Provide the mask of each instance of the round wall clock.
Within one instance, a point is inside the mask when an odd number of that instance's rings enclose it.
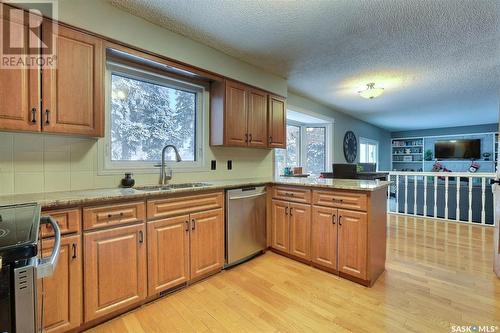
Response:
[[[351,131],[347,131],[344,137],[343,147],[344,153],[345,158],[348,163],[352,163],[356,160],[357,154],[357,140],[355,134]]]

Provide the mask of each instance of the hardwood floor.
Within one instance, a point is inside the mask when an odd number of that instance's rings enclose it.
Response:
[[[371,289],[364,287],[270,252],[238,267],[221,273],[197,284],[94,328],[91,332],[299,332],[452,332],[452,325],[485,325],[500,326],[500,280],[493,274],[493,229],[474,226],[390,215],[388,229],[388,246],[386,271]]]

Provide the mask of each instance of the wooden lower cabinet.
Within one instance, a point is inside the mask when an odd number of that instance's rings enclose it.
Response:
[[[272,247],[283,252],[289,253],[289,230],[288,207],[288,203],[283,201],[277,200],[272,200],[272,205],[271,210],[272,210],[271,241],[271,247]]]
[[[222,208],[213,210],[190,214],[190,225],[191,231],[190,238],[191,280],[196,279],[217,271],[221,270],[224,264],[224,214]]]
[[[311,207],[310,205],[294,203],[289,203],[289,214],[290,220],[289,224],[290,232],[290,248],[289,253],[294,256],[308,260],[311,258],[310,246],[311,238]]]
[[[312,262],[314,263],[330,269],[337,270],[337,257],[338,253],[337,248],[337,231],[338,233],[337,222],[338,214],[337,209],[326,207],[313,206],[312,213],[312,238],[311,242],[312,252]]]
[[[338,220],[338,248],[339,252],[338,257],[339,262],[338,263],[339,271],[361,279],[366,280],[367,278],[367,214],[363,212],[359,212],[339,209],[338,212],[339,215]]]
[[[147,223],[148,273],[148,297],[182,284],[186,282],[190,279],[190,269],[189,265],[190,259],[189,248],[190,230],[190,219],[189,215],[184,215],[180,216],[164,219]]]
[[[61,246],[58,263],[54,274],[50,277],[38,281],[38,299],[39,313],[43,313],[42,323],[44,332],[53,333],[64,332],[81,326],[83,313],[82,308],[82,260],[81,235],[75,235],[73,236],[66,236],[61,238]],[[42,256],[47,257],[51,255],[54,243],[53,239],[42,240]]]
[[[144,223],[130,226],[113,228],[114,229],[84,233],[84,240],[85,251],[84,258],[84,277],[85,321],[87,322],[134,305],[145,299],[147,288],[147,267],[146,258],[145,227]]]

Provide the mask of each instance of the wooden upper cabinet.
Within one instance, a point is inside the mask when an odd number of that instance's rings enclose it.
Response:
[[[311,237],[312,259],[314,263],[334,270],[338,270],[337,263],[337,222],[338,214],[337,209],[333,208],[313,206],[312,215]]]
[[[4,130],[25,131],[40,131],[40,78],[39,71],[35,68],[30,69],[26,68],[2,68],[0,72],[0,129]],[[7,16],[7,10],[3,10],[0,19],[0,23],[2,27],[10,26],[10,38],[17,40],[22,42],[23,53],[29,54],[29,35],[30,31],[27,25],[28,20],[21,17],[17,18],[13,15]],[[7,42],[9,36],[2,36],[3,40]],[[3,29],[3,34],[9,33],[8,29]],[[10,7],[0,4],[5,9]]]
[[[43,85],[42,108],[42,121],[43,131],[55,133],[76,134],[99,137],[104,135],[104,64],[105,58],[101,39],[51,22],[47,21],[42,25],[44,34],[44,43],[51,45],[55,51],[56,57],[55,68],[46,68],[42,70]]]
[[[277,96],[271,96],[266,92],[244,84],[226,79],[225,80],[211,82],[210,145],[215,146],[267,148],[285,148],[285,128],[286,124],[285,105],[285,99]],[[275,103],[272,109],[270,103]]]
[[[266,148],[267,146],[267,93],[256,89],[249,89],[248,94],[248,146],[255,147]]]
[[[286,103],[285,99],[274,95],[270,95],[269,98],[268,126],[268,148],[286,148]]]
[[[289,224],[290,232],[290,254],[300,258],[308,260],[311,256],[310,248],[311,234],[311,207],[310,205],[294,203],[289,203],[289,214],[290,220]]]
[[[145,231],[144,224],[122,227],[117,227],[113,229],[91,232],[84,234],[84,277],[85,321],[87,322],[123,309],[136,304],[145,299],[147,291],[147,273]]]
[[[365,213],[339,209],[338,212],[338,243],[338,261],[339,271],[361,279],[366,280],[367,278],[367,214]]]
[[[232,81],[226,81],[225,123],[225,143],[230,146],[247,146],[248,139],[247,124],[247,114],[248,92],[246,86]]]
[[[190,277],[189,266],[189,237],[190,219],[189,215],[184,215],[147,223],[147,228],[148,268],[148,295],[151,296],[179,285],[188,281]]]
[[[40,311],[43,299],[43,331],[49,333],[64,332],[79,327],[82,322],[83,313],[82,309],[83,303],[82,291],[83,287],[82,278],[82,260],[81,235],[61,237],[61,247],[58,262],[54,274],[50,277],[39,280],[38,297],[38,304]],[[54,243],[52,239],[42,241],[42,255],[44,258],[50,256]]]
[[[191,264],[191,279],[195,280],[207,275],[221,270],[224,264],[224,214],[222,208],[198,213],[194,213],[190,215],[191,240],[190,244]]]
[[[272,221],[271,230],[271,247],[280,251],[288,253],[290,248],[289,243],[289,234],[288,203],[283,201],[276,200],[272,200],[271,211],[272,216],[271,221]]]

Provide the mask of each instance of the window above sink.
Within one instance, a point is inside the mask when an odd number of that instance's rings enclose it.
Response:
[[[147,173],[158,173],[157,166],[161,159],[161,150],[167,143],[177,146],[183,162],[168,163],[176,158],[167,154],[167,162],[173,170],[194,171],[204,168],[204,116],[207,91],[202,83],[198,84],[171,74],[153,69],[149,70],[143,66],[120,62],[108,59],[106,70],[106,120],[105,139],[99,141],[99,174],[116,174],[128,171]]]

